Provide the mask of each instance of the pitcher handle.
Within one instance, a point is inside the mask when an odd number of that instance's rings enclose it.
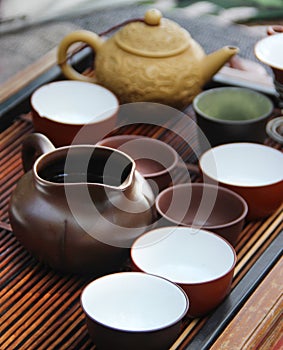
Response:
[[[38,133],[34,133],[29,135],[24,139],[22,146],[22,158],[23,168],[25,172],[30,171],[28,170],[32,169],[34,163],[37,158],[43,154],[53,151],[55,148],[53,144],[51,142],[45,135]]]
[[[84,30],[77,30],[79,31],[72,32],[63,38],[58,47],[57,56],[57,60],[60,67],[64,75],[68,78],[72,80],[76,80],[94,83],[98,83],[95,77],[89,77],[82,74],[78,72],[67,62],[68,58],[67,54],[70,46],[75,43],[79,42],[83,42],[89,45],[96,53],[100,48],[103,43],[103,41],[97,34],[90,31]]]

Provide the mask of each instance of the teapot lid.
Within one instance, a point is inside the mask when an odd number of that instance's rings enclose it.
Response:
[[[128,52],[141,56],[150,57],[154,58],[171,56],[179,54],[187,49],[190,43],[191,37],[189,33],[183,28],[173,21],[162,17],[162,15],[160,11],[156,9],[151,9],[146,12],[143,21],[133,22],[122,28],[115,36],[116,44],[122,49]]]

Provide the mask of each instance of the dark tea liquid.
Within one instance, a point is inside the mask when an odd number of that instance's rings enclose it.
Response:
[[[52,175],[44,179],[50,182],[57,183],[96,183],[105,184],[113,186],[117,186],[121,185],[121,181],[117,181],[117,179],[111,176],[107,176],[107,175],[100,176],[97,174],[90,173],[86,174],[80,173],[69,173],[71,174],[63,173],[57,173],[59,174]]]
[[[132,163],[128,161],[120,161],[119,157],[91,157],[88,163],[82,162],[83,159],[76,155],[72,159],[68,159],[68,167],[65,166],[66,161],[65,157],[60,158],[52,162],[38,171],[38,175],[44,180],[55,183],[92,183],[103,184],[111,186],[120,186],[127,178],[132,168]],[[88,168],[85,171],[84,168]],[[87,164],[87,167],[84,165]]]

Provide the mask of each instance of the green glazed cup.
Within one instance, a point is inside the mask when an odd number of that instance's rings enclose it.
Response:
[[[263,143],[266,137],[266,126],[267,120],[273,109],[273,103],[268,97],[260,93],[250,89],[238,87],[220,87],[204,91],[196,96],[193,101],[193,105],[199,130],[198,134],[201,149],[204,150],[222,144],[234,142],[252,142]]]

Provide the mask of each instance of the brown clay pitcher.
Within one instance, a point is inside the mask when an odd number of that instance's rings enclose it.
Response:
[[[68,146],[55,149],[51,142],[43,134],[32,134],[24,140],[22,152],[23,165],[26,172],[19,181],[12,195],[10,203],[10,221],[14,232],[19,241],[37,258],[51,267],[62,272],[99,275],[119,270],[124,261],[128,257],[129,249],[134,239],[147,230],[153,221],[154,215],[153,207],[154,199],[150,186],[135,168],[135,162],[123,152],[105,147],[86,145]]]

